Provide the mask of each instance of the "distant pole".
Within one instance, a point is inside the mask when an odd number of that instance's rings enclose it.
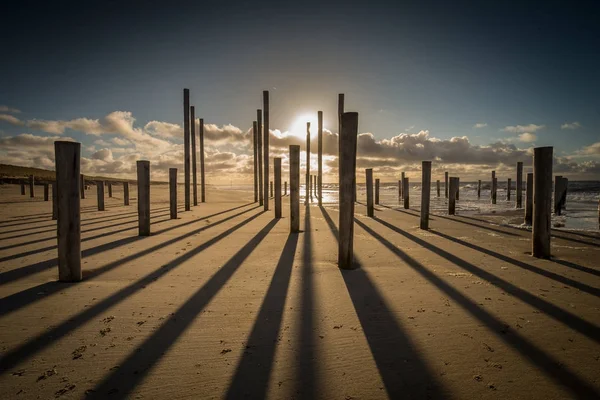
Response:
[[[53,183],[52,181],[52,220],[57,220],[58,216],[58,208],[57,189],[57,185],[55,180]]]
[[[511,200],[511,185],[512,181],[511,178],[508,178],[507,183],[507,191],[506,200],[509,201]]]
[[[351,269],[353,266],[353,247],[354,225],[354,211],[356,172],[356,147],[358,127],[358,113],[354,112],[342,113],[341,121],[342,130],[339,136],[339,174],[340,178],[339,185],[339,237],[338,264],[341,269]]]
[[[287,184],[288,184],[286,180],[284,183],[284,196],[287,196]]]
[[[22,180],[20,183],[21,193],[21,195],[25,195],[25,184]]]
[[[274,196],[273,189],[273,181],[270,181],[270,197],[273,197]]]
[[[532,225],[533,205],[533,179],[534,173],[527,173],[526,178],[526,196],[525,219],[525,225]]]
[[[269,206],[268,193],[266,183],[269,182],[269,111],[269,91],[263,91],[263,145],[264,149],[263,154],[264,160],[263,164],[264,172],[263,170],[264,176],[265,187],[264,190],[264,211],[269,211]]]
[[[379,205],[379,197],[380,183],[380,179],[378,178],[376,179],[375,180],[375,204],[378,205]]]
[[[34,175],[30,175],[29,178],[29,184],[30,198],[34,198],[34,186],[35,180]]]
[[[124,204],[125,206],[129,206],[130,202],[129,187],[129,182],[123,182],[124,200]]]
[[[318,161],[317,184],[317,188],[318,204],[322,206],[322,164],[323,142],[323,112],[318,110]]]
[[[449,182],[449,174],[447,170],[444,174],[445,178],[445,198],[448,198],[449,194],[448,188]]]
[[[83,174],[80,174],[80,197],[81,199],[85,199],[85,179]]]
[[[373,186],[373,172],[372,168],[370,168],[365,170],[366,176],[366,188],[367,210],[367,215],[370,217],[374,217]]]
[[[458,183],[457,178],[453,177],[449,177],[449,185],[450,185],[449,189],[448,214],[451,215],[455,215],[456,211],[456,188]]]
[[[516,208],[522,208],[522,194],[523,172],[523,162],[517,162],[517,174],[516,195]]]
[[[563,178],[562,181],[562,185],[561,204],[561,209],[565,209],[566,205],[566,199],[568,188],[568,178]]]
[[[275,211],[274,209],[275,218],[282,218],[282,202],[281,195],[282,197],[281,184],[281,167],[282,159],[277,156],[274,160],[274,178],[275,194],[274,192],[275,197],[274,201],[275,205]]]
[[[300,183],[300,145],[289,145],[290,169],[290,174],[289,178],[290,182],[290,233],[298,233],[300,224],[300,203],[299,199]]]
[[[492,204],[496,204],[496,188],[495,183],[496,175],[495,171],[492,171],[491,186],[490,199],[491,197]]]
[[[460,200],[460,179],[458,176],[456,179],[456,199],[457,201]]]
[[[205,167],[205,163],[204,140],[204,119],[200,117],[199,122],[199,129],[200,159],[201,181],[201,202],[204,203],[206,202],[206,190]]]
[[[258,185],[259,201],[259,205],[262,206],[264,202],[263,197],[264,194],[263,189],[263,166],[262,161],[263,163],[262,154],[262,110],[257,108],[257,148],[258,170]]]
[[[138,214],[139,236],[150,236],[150,161],[143,160],[139,160],[135,163],[137,164],[138,202]]]
[[[440,180],[438,180],[436,181],[437,197],[439,198],[441,193],[440,190]]]
[[[109,198],[112,198],[112,182],[109,182],[107,183],[108,187],[108,192]]]
[[[405,177],[403,183],[404,206],[404,209],[409,209],[409,178],[407,177]]]
[[[44,201],[49,201],[49,188],[48,183],[44,183],[43,185],[44,195]]]
[[[169,183],[170,205],[170,219],[177,219],[177,168],[169,168]]]
[[[258,180],[257,171],[258,167],[257,162],[257,128],[257,121],[253,121],[253,168],[254,176],[253,174],[254,186],[254,202],[258,202]]]
[[[402,198],[402,180],[398,180],[398,201],[399,205]]]
[[[190,109],[191,141],[191,159],[192,171],[193,205],[196,206],[198,205],[197,176],[197,167],[196,150],[197,152],[196,143],[196,128],[195,107],[191,105]]]
[[[310,201],[312,201],[313,195],[313,175],[311,175],[309,176],[310,186],[309,184]]]
[[[310,122],[307,122],[306,139],[306,164],[305,187],[305,205],[309,204],[310,190]]]
[[[68,282],[81,281],[82,277],[81,264],[80,187],[80,154],[81,144],[74,142],[55,141],[55,165],[57,189],[57,207],[58,211],[57,236],[59,281]]]
[[[97,201],[98,211],[103,211],[105,210],[104,199],[104,190],[105,182],[103,181],[96,181],[97,191]]]
[[[185,190],[184,188],[185,206],[185,211],[191,211],[190,200],[190,114],[189,89],[184,89],[184,182]],[[139,190],[139,180],[138,182],[138,192]]]
[[[553,147],[538,147],[534,149],[534,157],[533,161],[534,167],[533,210],[532,249],[532,256],[539,258],[549,258],[551,249],[550,243],[551,239],[551,221],[552,187]]]
[[[555,215],[561,215],[560,200],[560,196],[562,191],[561,187],[562,181],[562,176],[555,176],[554,179],[554,208],[553,208]]]
[[[477,198],[480,199],[481,195],[481,182],[483,181],[479,180],[478,179],[477,194]]]
[[[315,197],[317,197],[317,187],[318,175],[314,175],[313,178],[313,192]]]
[[[428,229],[429,215],[430,203],[431,181],[431,168],[432,164],[431,161],[422,161],[422,182],[421,205],[420,224],[420,228],[426,230]]]

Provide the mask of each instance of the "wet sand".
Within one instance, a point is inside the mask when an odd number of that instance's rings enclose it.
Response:
[[[489,223],[485,217],[431,216],[431,231],[418,230],[418,212],[395,209],[396,205],[376,206],[376,219],[367,218],[364,205],[357,204],[355,234],[356,271],[340,271],[337,267],[337,206],[301,206],[301,233],[290,236],[288,199],[284,199],[284,219],[274,220],[272,211],[264,213],[247,192],[208,190],[207,201],[169,220],[167,185],[152,185],[152,237],[137,237],[136,187],[132,187],[131,206],[122,206],[122,187],[114,186],[105,212],[96,212],[95,188],[88,190],[82,204],[82,240],[84,281],[75,284],[57,283],[55,224],[51,219],[51,202],[44,202],[39,188],[37,199],[21,196],[17,185],[3,185],[0,194],[0,398],[168,398],[373,399],[386,398],[527,399],[598,398],[600,391],[600,240],[597,234],[554,233],[551,261],[530,257],[530,232]],[[178,195],[183,205],[183,188]]]

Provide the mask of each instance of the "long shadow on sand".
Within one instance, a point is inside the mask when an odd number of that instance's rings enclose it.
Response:
[[[401,250],[394,244],[387,240],[361,221],[355,219],[355,223],[381,243],[385,247],[418,273],[442,291],[466,311],[483,324],[501,340],[521,353],[525,359],[541,370],[554,381],[566,388],[576,398],[586,399],[599,398],[600,394],[593,386],[583,380],[568,368],[563,365],[556,359],[547,354],[527,339],[515,331],[506,331],[505,323],[486,311],[416,260]]]
[[[380,206],[391,210],[413,216],[419,218],[420,218],[420,212],[413,211],[385,205],[381,204],[380,205]],[[431,213],[430,216],[429,220],[431,221],[435,221],[435,219],[431,217]]]
[[[238,229],[260,216],[264,212],[260,212],[246,219],[197,247],[156,270],[148,274],[134,283],[120,290],[83,311],[57,326],[39,335],[13,350],[6,352],[0,360],[0,375],[24,360],[40,351],[102,313],[141,290],[180,265],[185,261],[194,256],[228,236]],[[226,264],[211,278],[212,286],[207,283],[203,288],[216,289],[213,280],[228,273],[227,278],[233,273],[231,263],[228,270]],[[152,353],[153,355],[162,354],[162,350],[153,347],[145,349],[144,354],[148,355]],[[164,324],[162,328],[172,325],[173,318],[177,319],[177,312]],[[186,304],[195,306],[199,299],[195,297],[195,301],[189,300]],[[66,288],[69,284],[58,284],[58,290]],[[176,329],[180,327],[181,321],[178,321]],[[268,225],[272,228],[275,222]],[[133,375],[133,369],[129,371]]]
[[[588,267],[573,263],[569,261],[563,260],[558,259],[553,257],[551,260],[553,262],[564,266],[570,268],[574,269],[594,275],[599,276],[600,276],[600,270]]]
[[[285,305],[299,234],[295,233],[290,233],[281,254],[253,327],[246,344],[246,349],[239,363],[225,398],[234,400],[243,398],[262,399],[267,398],[267,389],[279,336]]]
[[[376,363],[388,395],[390,399],[409,398],[444,398],[442,385],[438,381],[436,376],[426,363],[415,350],[415,345],[406,332],[367,273],[361,268],[353,270],[340,270],[343,279]],[[336,240],[339,240],[339,233],[336,225],[325,209],[320,207],[322,214]],[[359,262],[355,254],[354,259]]]
[[[491,231],[500,234],[509,236],[518,237],[523,236],[516,233],[504,230],[491,227],[488,223],[484,225],[481,225],[462,220],[461,218],[456,216],[452,217],[438,214],[435,214],[436,217],[448,220],[454,222],[456,222],[483,229]]]
[[[228,281],[242,264],[273,228],[279,220],[273,219],[235,254],[197,291],[147,339],[133,351],[120,365],[119,369],[112,373],[96,386],[93,393],[87,398],[98,399],[104,399],[110,393],[116,393],[110,398],[126,398],[152,369],[161,358],[192,323],[205,307]],[[169,269],[173,268],[197,253],[196,249],[168,264],[165,268]]]

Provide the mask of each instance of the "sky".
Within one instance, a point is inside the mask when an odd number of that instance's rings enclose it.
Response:
[[[403,170],[419,182],[421,160],[432,160],[434,176],[447,170],[465,180],[484,179],[495,169],[500,177],[514,175],[517,160],[530,167],[534,146],[554,146],[554,172],[573,179],[600,179],[600,26],[600,4],[596,1],[388,1],[351,2],[301,1],[79,1],[41,2],[24,0],[4,6],[0,25],[3,56],[0,65],[0,163],[54,168],[53,141],[74,140],[82,143],[82,170],[85,174],[134,178],[136,159],[149,159],[154,180],[166,179],[169,166],[183,171],[183,88],[189,88],[197,117],[205,119],[207,182],[219,184],[226,175],[232,183],[252,182],[251,124],[262,105],[262,90],[270,91],[271,155],[282,157],[285,171],[289,144],[303,144],[306,121],[312,121],[313,151],[316,147],[316,111],[324,111],[325,145],[325,182],[337,180],[337,93],[345,93],[345,110],[359,112],[358,170],[371,167],[382,181],[395,181]],[[311,169],[316,169],[316,154],[311,155]]]

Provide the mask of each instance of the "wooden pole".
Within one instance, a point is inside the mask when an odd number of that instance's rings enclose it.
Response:
[[[516,194],[516,208],[522,208],[522,199],[523,167],[523,162],[517,162],[517,173]]]
[[[30,175],[29,178],[29,186],[30,198],[34,198],[34,188],[35,180],[34,175]]]
[[[138,160],[137,163],[138,203],[138,214],[139,236],[150,236],[150,161],[142,160]]]
[[[438,180],[436,181],[437,197],[439,198],[441,196],[440,185],[440,180]]]
[[[341,269],[351,269],[353,266],[353,247],[354,225],[354,210],[356,174],[356,147],[358,127],[358,113],[354,112],[342,113],[341,122],[342,131],[339,136],[339,168],[340,172],[339,191],[339,237],[338,264]],[[371,171],[371,185],[372,183],[372,169]]]
[[[55,180],[53,183],[52,181],[52,220],[57,220],[58,218],[58,210],[57,189],[57,185]]]
[[[253,168],[254,176],[253,174],[254,190],[254,202],[258,202],[258,183],[257,168],[258,170],[257,159],[257,121],[253,121]]]
[[[275,194],[274,192],[275,197],[274,201],[275,205],[275,209],[274,212],[275,218],[282,218],[282,201],[281,196],[282,198],[281,183],[281,167],[282,159],[277,156],[274,160],[274,178]]]
[[[323,142],[323,112],[318,110],[318,161],[317,184],[317,188],[318,204],[322,206],[322,164]]]
[[[366,176],[366,189],[367,211],[367,215],[370,217],[374,217],[373,191],[373,172],[372,168],[370,168],[365,170]]]
[[[400,180],[398,180],[398,203],[400,203],[402,196],[402,181]]]
[[[112,182],[109,182],[107,183],[108,187],[108,192],[109,198],[112,198]]]
[[[491,186],[490,199],[491,197],[492,204],[496,204],[496,182],[495,184],[496,175],[495,171],[492,171]]]
[[[448,198],[449,194],[448,192],[449,178],[449,174],[447,170],[444,174],[445,184],[445,198]]]
[[[274,197],[273,185],[273,181],[270,181],[270,197]]]
[[[456,179],[456,199],[457,201],[460,200],[460,179],[458,176]]]
[[[200,160],[201,182],[200,186],[201,192],[201,197],[200,199],[202,203],[206,203],[206,190],[205,167],[205,163],[204,140],[204,119],[200,117],[199,122],[199,144]]]
[[[456,211],[456,188],[458,184],[457,178],[453,177],[449,177],[449,189],[448,214],[451,215],[455,215]]]
[[[196,128],[195,107],[191,105],[190,110],[190,116],[191,134],[190,132],[191,140],[191,155],[192,177],[192,181],[193,205],[198,206],[197,174],[196,143]]]
[[[289,145],[290,169],[290,174],[289,178],[290,182],[290,233],[298,233],[300,224],[300,202],[299,198],[300,188],[300,145]]]
[[[170,205],[170,219],[177,219],[177,168],[169,168],[169,183]]]
[[[511,182],[512,184],[511,178],[508,178],[507,183],[507,193],[506,200],[509,201],[511,200]]]
[[[20,183],[21,193],[21,195],[25,195],[26,191],[25,193],[25,184],[22,180]]]
[[[287,196],[287,186],[288,182],[286,180],[284,183],[284,196]]]
[[[313,193],[316,198],[317,196],[317,187],[318,175],[313,175]]]
[[[478,179],[477,194],[477,198],[480,199],[481,195],[481,182],[483,181],[479,180]]]
[[[103,181],[96,181],[97,191],[97,201],[98,211],[103,211],[105,210],[104,197],[104,190],[105,182]]]
[[[568,178],[563,178],[562,181],[562,186],[561,205],[561,209],[565,209],[566,205],[567,194],[568,188]]]
[[[258,168],[258,183],[259,201],[259,205],[262,206],[264,202],[263,197],[264,193],[263,188],[263,166],[262,161],[263,163],[262,150],[262,110],[257,108],[257,144],[258,150],[257,148]]]
[[[310,190],[310,122],[307,122],[306,139],[306,162],[305,185],[305,205],[309,204]]]
[[[263,145],[264,149],[263,154],[264,161],[263,161],[265,189],[264,190],[264,211],[269,211],[269,204],[268,193],[266,183],[269,182],[269,111],[269,91],[263,91]]]
[[[80,197],[81,199],[85,199],[85,178],[83,174],[81,174],[80,177]]]
[[[81,281],[82,277],[81,264],[80,187],[80,154],[81,144],[75,142],[55,141],[55,165],[57,189],[57,207],[58,211],[57,232],[58,265],[59,281],[68,282]]]
[[[130,203],[129,186],[129,182],[123,182],[124,200],[124,205],[129,207]]]
[[[375,204],[378,205],[379,205],[379,197],[380,183],[380,179],[378,178],[376,179],[375,180]]]
[[[525,219],[525,225],[532,225],[533,205],[533,173],[527,173],[526,178],[526,196]]]
[[[421,202],[420,225],[420,229],[427,230],[428,228],[430,203],[431,185],[431,169],[432,165],[431,161],[422,161],[422,185]]]
[[[48,183],[44,183],[43,185],[44,195],[44,201],[49,201],[49,190]]]
[[[555,215],[561,215],[560,198],[562,191],[562,176],[555,176],[554,179],[554,204],[553,202],[554,207],[554,211]]]
[[[310,196],[309,195],[310,201],[312,201],[313,195],[313,175],[310,175],[309,179],[310,181],[310,186],[309,190]]]
[[[550,243],[551,239],[551,216],[552,194],[553,147],[539,147],[534,149],[534,178],[533,201],[533,218],[532,241],[532,256],[539,258],[549,258],[551,249]]]
[[[407,177],[405,177],[403,183],[404,206],[404,209],[409,209],[409,178]]]
[[[190,198],[190,112],[189,89],[184,89],[184,185],[185,211],[191,211]],[[138,180],[138,193],[140,189],[139,186],[139,177]],[[139,202],[139,192],[138,194],[138,204]]]

